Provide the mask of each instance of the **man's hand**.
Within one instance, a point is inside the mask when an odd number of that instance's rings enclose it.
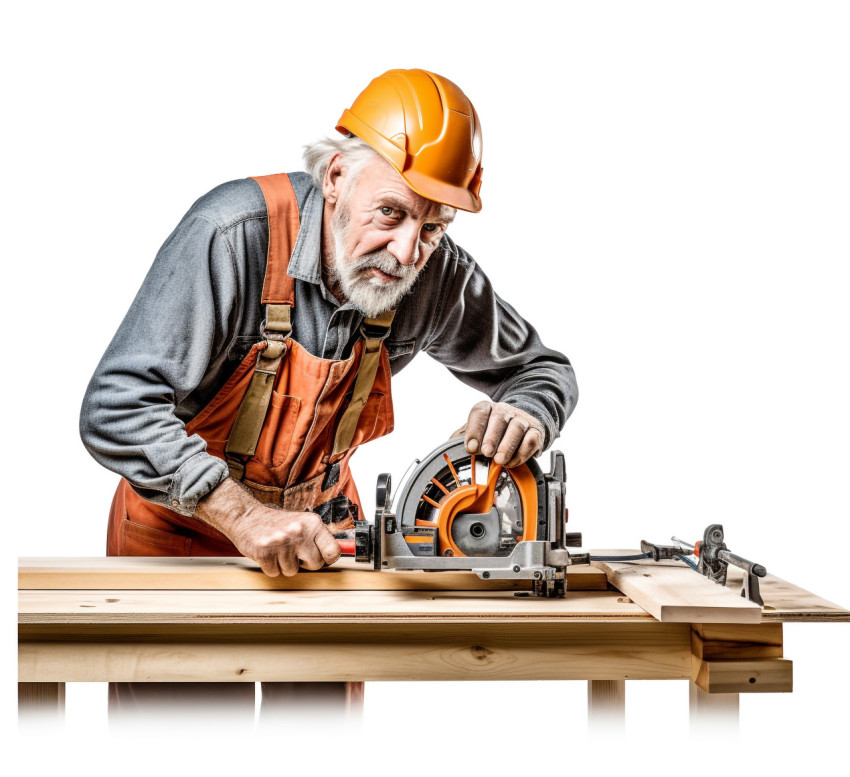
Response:
[[[539,421],[529,414],[506,403],[494,403],[487,400],[478,403],[471,409],[466,426],[458,430],[457,434],[463,433],[466,450],[471,453],[481,453],[485,456],[493,458],[496,463],[509,468],[521,465],[534,455],[542,450],[544,439],[544,432]]]
[[[194,515],[226,535],[243,555],[257,562],[265,574],[272,577],[280,575],[294,576],[301,566],[312,571],[334,562],[340,557],[340,547],[318,515],[308,512],[291,512],[259,503],[245,488],[229,477],[198,502]]]

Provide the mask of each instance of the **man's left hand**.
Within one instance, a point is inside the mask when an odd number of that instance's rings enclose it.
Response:
[[[467,423],[456,434],[463,433],[466,450],[471,453],[480,453],[489,458],[493,458],[496,463],[509,468],[518,466],[524,463],[535,454],[542,451],[544,440],[544,431],[539,421],[529,414],[507,403],[483,401],[476,404],[470,412]]]

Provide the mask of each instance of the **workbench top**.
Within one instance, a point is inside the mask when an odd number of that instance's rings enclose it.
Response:
[[[565,599],[549,599],[527,596],[523,581],[500,583],[501,590],[494,590],[493,581],[481,581],[472,573],[376,572],[369,570],[346,569],[300,574],[292,578],[267,578],[254,562],[241,558],[111,558],[23,558],[19,565],[19,617],[21,625],[98,624],[278,623],[423,622],[630,622],[725,622],[850,621],[850,612],[771,574],[761,581],[764,609],[736,597],[735,570],[730,570],[730,588],[725,589],[682,566],[647,563],[628,564],[626,577],[639,586],[625,595],[608,582],[624,578],[622,568],[571,567]],[[638,604],[642,595],[652,599]]]

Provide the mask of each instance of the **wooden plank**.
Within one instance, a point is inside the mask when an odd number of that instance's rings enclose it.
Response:
[[[774,622],[756,625],[744,624],[695,624],[692,633],[692,652],[700,660],[781,658],[783,654],[783,624]]]
[[[692,681],[702,690],[709,693],[760,693],[793,692],[793,669],[791,661],[783,658],[768,658],[744,660],[725,660],[707,661],[694,657],[692,667]]]
[[[19,589],[94,590],[341,590],[529,590],[531,581],[482,580],[470,572],[376,572],[371,569],[330,568],[319,572],[303,572],[289,578],[282,576],[271,578],[263,574],[255,562],[241,557],[197,558],[96,557],[92,558],[19,558]],[[568,589],[573,590],[606,590],[608,581],[603,571],[588,566],[576,566],[568,569]]]
[[[647,562],[593,562],[595,566],[605,571],[611,584],[660,621],[665,622],[720,623],[761,623],[761,608],[699,574],[680,562]],[[633,554],[639,551],[605,550],[591,551],[591,555],[600,555],[604,556]]]
[[[765,604],[762,614],[763,620],[773,620],[785,622],[804,621],[850,621],[850,611],[821,597],[772,574],[760,580],[760,591]],[[735,593],[740,592],[743,581],[743,571],[731,566],[728,572],[728,588]]]
[[[137,639],[23,640],[19,646],[20,679],[79,681],[190,681],[243,682],[247,681],[512,680],[577,679],[585,680],[688,679],[691,672],[690,630],[681,624],[648,623],[472,624],[459,630],[454,624],[356,624],[342,628],[325,624],[277,631],[274,637],[261,632],[241,638],[236,634],[222,640],[156,637],[140,633]]]
[[[590,565],[578,565],[568,567],[567,572],[567,587],[569,591],[600,590],[605,591],[608,587],[607,575],[602,571]]]
[[[473,622],[477,621],[650,620],[650,616],[634,603],[625,601],[615,592],[589,591],[568,593],[565,599],[518,598],[507,592],[369,591],[66,591],[19,591],[19,624],[66,623],[70,624],[231,622],[235,623],[320,621],[344,623],[362,620],[378,621],[385,620]]]
[[[742,599],[743,570],[730,566],[728,572],[728,584],[725,588],[708,580],[679,562],[670,561],[658,562],[647,561],[616,563],[593,562],[595,566],[607,572],[610,583],[640,603],[648,604],[646,609],[654,615],[663,610],[666,618],[676,618],[683,614],[680,610],[682,596],[686,596],[688,601],[702,606],[709,600],[715,604],[722,601],[723,608],[753,609],[757,606]],[[761,611],[761,619],[784,622],[803,621],[850,621],[850,611],[774,575],[768,574],[760,583],[760,590],[766,606]],[[696,611],[692,622],[756,622],[751,615],[714,619],[700,619]],[[590,551],[594,555],[624,555],[638,552],[633,550]],[[621,584],[638,593],[635,597],[622,588]]]
[[[190,623],[152,624],[147,623],[80,625],[73,623],[19,626],[19,643],[30,642],[177,642],[260,643],[275,644],[295,642],[362,643],[395,643],[431,641],[434,646],[456,643],[460,637],[472,644],[487,645],[494,641],[521,644],[526,642],[583,645],[587,653],[599,648],[600,644],[627,649],[629,645],[641,652],[663,644],[688,653],[686,671],[690,673],[690,626],[686,624],[662,624],[647,616],[644,620],[598,621],[567,620],[552,622],[520,621],[491,622],[477,621],[464,623],[396,620],[379,622],[357,621],[342,624],[332,621],[239,623],[235,622],[215,623],[199,620]]]

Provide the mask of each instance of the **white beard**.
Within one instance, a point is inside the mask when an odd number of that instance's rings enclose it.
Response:
[[[367,253],[353,260],[347,254],[344,247],[348,231],[348,220],[347,207],[341,207],[335,212],[331,224],[334,241],[334,259],[330,281],[339,287],[346,300],[366,316],[372,318],[394,309],[415,283],[419,270],[412,264],[404,267],[386,248]],[[399,279],[388,282],[372,276],[367,269],[373,267]]]

